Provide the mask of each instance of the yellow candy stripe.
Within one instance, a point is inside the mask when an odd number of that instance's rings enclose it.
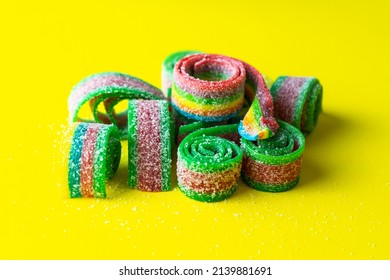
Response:
[[[184,111],[194,114],[204,116],[218,116],[222,115],[231,114],[235,112],[241,108],[244,100],[244,95],[241,96],[237,99],[227,103],[221,104],[203,104],[188,100],[182,97],[173,86],[172,88],[172,98],[177,106]]]

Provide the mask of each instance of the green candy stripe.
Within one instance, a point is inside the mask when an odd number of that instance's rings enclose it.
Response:
[[[119,140],[120,136],[120,132],[112,125],[108,126],[103,125],[100,129],[96,140],[95,149],[94,159],[93,178],[93,182],[94,196],[98,198],[106,198],[106,181],[111,179],[115,174],[119,166],[121,155],[121,144]]]
[[[257,144],[241,137],[241,147],[249,157],[264,164],[277,165],[286,164],[294,161],[301,157],[303,153],[305,144],[305,137],[297,128],[283,121],[279,121],[279,129],[276,135],[268,139],[258,140]]]
[[[171,178],[171,173],[170,175],[171,167],[171,159],[173,140],[173,121],[171,116],[169,112],[169,105],[166,101],[161,107],[160,115],[161,129],[160,135],[161,144],[162,178],[162,191],[168,191],[172,189]]]
[[[180,144],[178,150],[178,160],[182,163],[184,167],[190,170],[203,173],[208,173],[221,172],[235,167],[241,163],[243,155],[241,149],[234,143],[228,140],[215,136],[226,133],[230,133],[233,131],[237,131],[237,125],[226,125],[224,126],[219,126],[201,129],[190,134],[186,137],[183,140]]]
[[[70,192],[70,197],[73,198],[82,197],[80,186],[80,176],[81,160],[82,148],[84,140],[84,136],[88,128],[88,124],[80,123],[76,128],[73,136],[69,155],[68,160],[68,185]]]
[[[267,184],[255,181],[251,179],[243,173],[241,175],[243,180],[251,187],[257,190],[267,192],[280,192],[287,191],[295,187],[299,182],[300,177],[298,177],[292,181],[284,184]]]
[[[306,111],[306,115],[305,124],[303,128],[304,133],[305,132],[311,132],[315,127],[317,123],[320,112],[321,114],[322,108],[322,102],[323,90],[322,86],[316,78],[312,83],[309,90],[306,106],[307,106]]]
[[[177,143],[180,144],[183,139],[189,134],[200,129],[205,128],[217,126],[222,125],[226,125],[226,121],[218,122],[196,122],[197,121],[184,125],[179,126],[179,128],[177,138]]]
[[[112,125],[81,123],[77,123],[74,131],[68,161],[68,185],[70,192],[70,197],[73,198],[82,197],[81,186],[81,159],[85,136],[90,126],[98,126],[98,131],[94,145],[93,164],[93,196],[99,198],[106,198],[106,181],[113,177],[117,170],[120,162],[121,154],[120,133],[116,127]]]
[[[186,196],[198,201],[205,202],[216,202],[224,200],[229,197],[236,191],[237,187],[237,185],[233,185],[232,187],[227,190],[222,191],[220,192],[209,194],[198,192],[184,186],[180,184],[178,184],[178,186],[181,192],[183,192]]]
[[[294,138],[292,134],[289,130],[284,127],[281,127],[276,135],[270,138],[262,140],[257,141],[258,152],[262,154],[274,156],[279,156],[287,154],[293,152],[294,146]]]
[[[215,98],[201,98],[191,94],[187,93],[174,83],[173,82],[173,87],[178,94],[183,98],[190,101],[195,102],[199,104],[213,105],[224,104],[241,98],[243,94],[242,90],[233,95],[227,97]],[[212,74],[209,75],[212,76]]]
[[[137,119],[137,104],[133,102],[129,102],[128,109],[128,124],[129,122],[128,131],[128,147],[133,147],[132,149],[128,148],[128,186],[131,188],[136,188],[137,186],[138,171],[137,167],[138,163],[137,146],[138,148],[137,139],[137,128],[138,124]]]

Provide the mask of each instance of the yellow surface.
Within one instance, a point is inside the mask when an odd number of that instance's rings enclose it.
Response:
[[[390,102],[389,69],[390,1],[357,1],[341,4],[336,1],[238,1],[217,3],[213,1],[162,1],[155,3],[148,1],[67,1],[60,5],[58,1],[4,1],[0,3],[1,126],[0,259],[390,259],[390,195],[389,106]],[[126,157],[123,157],[119,171],[110,184],[110,198],[105,200],[89,199],[69,199],[66,183],[66,169],[60,140],[67,123],[67,97],[73,85],[89,74],[104,71],[116,71],[130,73],[160,87],[160,68],[162,60],[170,53],[181,49],[192,49],[232,56],[246,61],[273,78],[282,75],[317,76],[324,86],[323,111],[316,129],[307,142],[300,185],[289,192],[274,194],[255,191],[241,184],[236,194],[225,202],[210,204],[200,203],[187,198],[177,189],[167,193],[145,193],[126,189]]]

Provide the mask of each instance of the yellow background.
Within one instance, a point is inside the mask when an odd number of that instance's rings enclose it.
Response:
[[[390,191],[389,108],[390,102],[389,69],[390,1],[357,1],[341,4],[336,1],[171,1],[65,1],[62,5],[57,1],[3,1],[0,5],[1,124],[0,167],[0,259],[390,259]],[[146,193],[127,189],[126,154],[124,149],[120,169],[109,185],[109,199],[69,199],[66,182],[66,169],[61,141],[67,122],[67,97],[73,85],[89,74],[105,71],[119,71],[139,77],[159,87],[162,60],[171,53],[182,49],[192,49],[232,56],[248,62],[272,78],[282,75],[317,76],[324,87],[323,110],[316,129],[308,139],[304,158],[301,182],[291,191],[275,194],[255,191],[241,183],[236,194],[224,202],[209,204],[189,200],[177,188],[167,193]]]

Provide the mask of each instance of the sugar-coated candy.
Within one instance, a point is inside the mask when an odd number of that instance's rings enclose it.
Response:
[[[238,145],[233,142],[217,136],[229,135],[237,132],[238,125],[228,125],[224,126],[219,126],[197,130],[183,139],[178,148],[177,175],[179,189],[187,196],[198,201],[209,202],[221,201],[232,195],[236,189],[240,175],[242,160],[242,152]]]
[[[279,192],[289,190],[298,184],[301,170],[302,156],[305,144],[305,138],[301,131],[289,124],[279,120],[279,129],[276,135],[270,138],[253,142],[242,138],[241,146],[244,155],[241,175],[244,181],[250,186],[258,190],[272,192]]]
[[[244,92],[248,99],[253,99],[251,107],[240,126],[240,133],[243,137],[257,139],[263,139],[271,136],[277,131],[278,125],[276,121],[273,117],[273,105],[272,98],[266,85],[262,75],[254,68],[248,64],[239,60],[221,55],[209,54],[196,54],[187,56],[177,62],[174,69],[172,91],[172,106],[181,114],[192,119],[205,122],[227,120],[234,118],[240,111],[244,102]],[[246,116],[251,112],[251,119]]]
[[[232,124],[241,122],[247,113],[253,101],[255,96],[255,92],[251,86],[250,87],[249,82],[246,82],[244,100],[243,106],[237,115],[228,121]],[[271,78],[263,74],[261,74],[263,78],[268,89],[270,89],[272,85],[273,82]]]
[[[246,67],[249,83],[248,83],[249,92],[253,91],[253,101],[239,126],[239,132],[242,137],[248,140],[254,141],[258,139],[265,139],[274,135],[278,129],[278,124],[274,117],[274,110],[272,97],[267,86],[263,76],[253,67],[246,63]]]
[[[122,133],[122,137],[127,137],[127,111],[115,112],[115,107],[120,101],[128,99],[166,99],[161,90],[146,82],[130,75],[114,72],[106,72],[95,74],[88,77],[79,82],[73,89],[70,94],[68,101],[68,106],[71,122],[77,121],[86,122],[95,122],[109,124],[111,123],[118,127]],[[88,101],[93,115],[93,119],[81,119],[79,115],[80,108]],[[99,111],[98,107],[102,102],[106,112]]]
[[[171,95],[172,86],[173,74],[174,67],[177,62],[184,57],[188,55],[199,53],[201,53],[197,51],[181,51],[170,54],[168,57],[167,56],[163,62],[162,67],[162,74],[161,78],[162,82],[162,91],[167,98],[170,99]]]
[[[136,188],[143,191],[149,191],[154,192],[171,190],[171,168],[172,132],[172,120],[169,111],[169,102],[162,100],[130,100],[128,107],[128,184],[129,188]]]
[[[200,129],[211,127],[220,126],[219,128],[215,130],[215,134],[213,134],[213,136],[217,136],[232,141],[238,145],[240,145],[240,136],[237,129],[239,125],[228,125],[224,124],[224,125],[214,123],[206,122],[194,122],[189,124],[181,126],[179,129],[177,139],[177,144],[179,145],[184,138],[193,132],[194,132]]]
[[[225,120],[231,118],[236,115],[242,106],[244,98],[245,74],[245,69],[242,63],[234,59],[218,55],[202,54],[195,54],[183,58],[176,63],[173,75],[172,95],[171,97],[173,106],[178,112],[187,117],[194,120],[208,122]]]
[[[112,178],[117,170],[120,162],[121,152],[120,133],[116,127],[112,125],[92,123],[76,123],[72,125],[73,133],[68,160],[68,185],[71,198],[84,197],[91,197],[102,198],[106,197],[106,181]]]
[[[318,79],[311,77],[300,77],[282,76],[277,78],[277,79],[270,89],[274,100],[275,114],[276,118],[277,118],[291,124],[306,134],[310,133],[315,128],[322,105],[322,97],[323,89]]]

